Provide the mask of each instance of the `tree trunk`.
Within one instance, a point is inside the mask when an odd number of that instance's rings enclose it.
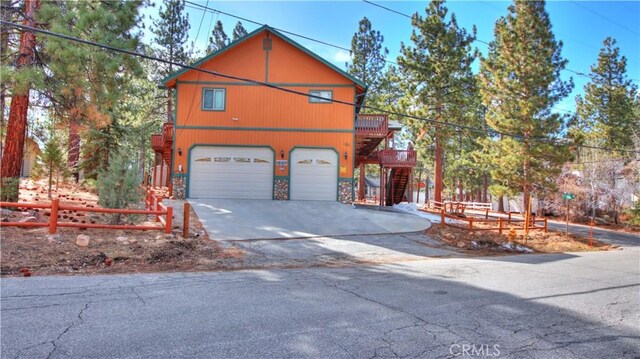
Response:
[[[502,195],[501,194],[498,198],[498,212],[504,213],[505,212],[504,205],[504,196]]]
[[[441,140],[439,135],[436,135],[435,142],[435,155],[434,178],[434,201],[438,202],[442,202],[442,192],[444,188],[443,181],[443,150]]]
[[[482,195],[482,199],[481,201],[486,203],[487,201],[488,203],[488,194],[487,196],[488,188],[488,177],[486,173],[483,176],[483,182]]]
[[[78,166],[80,155],[80,142],[79,125],[79,121],[75,114],[71,117],[68,130],[68,157],[67,164],[73,176],[76,183],[79,181],[79,170]]]
[[[51,199],[52,197],[52,192],[53,174],[53,161],[50,161],[49,165],[49,169],[48,188],[48,199]]]
[[[459,197],[461,202],[465,201],[465,199],[463,191],[463,183],[461,179],[458,179],[458,183]]]
[[[2,157],[2,164],[0,170],[0,176],[2,179],[2,199],[13,202],[18,200],[19,190],[19,179],[21,166],[24,154],[24,147],[27,119],[27,115],[29,104],[29,95],[30,89],[27,89],[25,93],[14,93],[11,101],[5,145]],[[22,30],[21,37],[19,55],[16,64],[17,69],[30,66],[35,62],[35,54],[36,38],[34,33]],[[25,0],[25,16],[24,25],[32,27],[36,27],[35,16],[36,12],[39,6],[39,0]]]

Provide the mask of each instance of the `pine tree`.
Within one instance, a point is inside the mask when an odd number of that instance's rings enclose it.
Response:
[[[365,16],[359,23],[358,30],[354,35],[352,39],[351,48],[353,58],[351,63],[346,63],[347,72],[365,83],[368,87],[367,105],[378,106],[376,99],[379,94],[379,89],[384,74],[383,70],[385,66],[385,59],[389,52],[387,48],[383,48],[383,44],[384,38],[380,32],[372,29],[372,24]]]
[[[138,164],[133,161],[128,154],[122,151],[119,151],[111,154],[108,169],[100,173],[98,177],[98,183],[99,203],[102,207],[109,208],[128,208],[130,205],[139,203],[143,197],[139,185],[141,181],[138,170]],[[113,223],[119,223],[121,218],[121,214],[116,214],[113,218]]]
[[[517,1],[508,8],[508,15],[499,19],[495,26],[495,40],[491,42],[487,58],[482,59],[480,72],[481,90],[488,125],[497,132],[511,134],[517,137],[506,136],[493,142],[494,183],[522,191],[524,196],[524,207],[528,208],[531,191],[537,186],[545,186],[554,174],[559,173],[560,167],[568,158],[567,147],[556,147],[551,140],[556,140],[563,123],[561,116],[551,111],[553,106],[569,94],[574,83],[560,80],[560,72],[566,65],[567,61],[561,57],[562,43],[555,40],[543,1]]]
[[[44,149],[40,155],[38,156],[36,165],[34,169],[36,176],[46,176],[48,179],[48,198],[51,199],[52,188],[54,177],[57,183],[60,177],[66,175],[66,162],[65,164],[63,153],[56,138],[52,137],[45,145]],[[57,185],[56,186],[57,191]]]
[[[584,88],[584,99],[580,95],[576,100],[576,111],[577,115],[573,122],[572,133],[592,145],[606,146],[612,148],[631,148],[633,144],[632,133],[639,124],[633,113],[633,103],[637,88],[627,77],[626,70],[627,59],[620,55],[620,49],[616,46],[616,40],[608,37],[604,41],[598,57],[597,64],[591,67],[590,81]]]
[[[188,15],[185,11],[185,4],[184,0],[163,0],[164,8],[161,6],[159,10],[159,19],[153,21],[152,31],[155,36],[154,43],[159,49],[157,54],[164,59],[174,62],[185,64],[189,63],[189,55],[185,45],[187,41],[190,27],[188,19]],[[168,65],[157,65],[162,67],[160,74],[163,78],[175,70],[174,66],[170,64]]]
[[[616,44],[616,40],[608,37],[604,41],[598,57],[597,64],[591,67],[590,82],[584,87],[584,98],[578,96],[576,100],[576,115],[572,122],[570,132],[572,137],[578,142],[585,142],[590,145],[612,148],[632,149],[634,144],[634,133],[637,129],[640,122],[634,112],[634,100],[638,88],[627,78],[626,69],[626,58],[620,55],[620,51]],[[618,223],[619,207],[621,200],[620,195],[617,190],[619,173],[612,169],[606,176],[606,183],[602,187],[607,189],[608,203],[607,207],[615,222]],[[627,152],[615,153],[604,153],[595,154],[602,160],[609,158],[608,162],[620,162],[615,168],[624,168],[624,163],[632,159],[631,153]],[[597,196],[592,190],[591,197]],[[591,203],[595,203],[595,198],[591,198]],[[618,158],[627,157],[624,161]]]
[[[116,115],[115,111],[124,96],[128,95],[132,78],[143,75],[137,58],[108,51],[97,51],[92,47],[56,37],[46,37],[43,41],[43,50],[42,57],[48,68],[45,84],[45,94],[54,105],[52,115],[68,127],[67,163],[77,181],[79,177],[79,168],[81,135],[89,129],[100,128],[110,125]],[[43,4],[38,18],[53,31],[72,36],[88,39],[123,49],[136,50],[139,44],[140,33],[134,31],[138,24],[141,1],[118,0],[107,2],[83,2],[49,1]]]
[[[212,31],[212,35],[209,39],[208,52],[214,52],[219,50],[223,48],[229,44],[229,39],[224,31],[222,21],[218,20],[215,25]]]
[[[448,10],[444,5],[444,1],[431,1],[425,12],[425,19],[416,13],[412,18],[414,28],[411,38],[414,47],[401,44],[401,55],[398,59],[400,67],[410,86],[405,90],[408,95],[405,106],[414,114],[421,117],[431,118],[437,121],[467,123],[473,112],[471,108],[475,81],[471,69],[471,65],[477,55],[477,50],[472,50],[471,45],[475,38],[475,27],[471,34],[459,27],[454,14],[447,19]],[[429,142],[434,141],[434,173],[435,201],[442,201],[444,173],[443,165],[445,145],[455,132],[450,127],[439,125],[431,126],[422,121],[411,120],[407,122],[415,138],[414,142],[422,158],[427,157]]]
[[[35,33],[23,30],[21,34],[20,46],[15,68],[14,77],[20,79],[14,83],[7,126],[7,131],[2,156],[2,163],[0,167],[1,188],[0,193],[0,199],[4,201],[17,202],[19,193],[19,179],[21,166],[24,155],[24,144],[27,122],[27,115],[31,88],[35,78],[40,77],[32,71],[36,61],[36,38]],[[26,0],[24,5],[25,13],[24,25],[34,27],[36,26],[36,13],[40,5],[40,0]]]
[[[244,27],[241,21],[238,21],[235,26],[233,32],[232,37],[232,41],[235,41],[247,35],[248,33]]]

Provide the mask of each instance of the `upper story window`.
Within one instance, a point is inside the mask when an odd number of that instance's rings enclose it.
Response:
[[[202,110],[215,111],[225,111],[226,103],[226,89],[220,88],[204,88],[202,94]]]
[[[314,97],[309,97],[309,102],[312,103],[332,103],[332,91],[328,90],[312,90],[308,93],[313,96],[321,97],[322,99]]]

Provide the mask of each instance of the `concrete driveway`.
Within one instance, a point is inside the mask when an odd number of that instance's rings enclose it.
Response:
[[[221,240],[273,239],[327,236],[402,233],[421,231],[429,228],[431,224],[428,220],[412,214],[364,209],[333,202],[311,201],[283,201],[228,199],[191,199],[189,201],[209,235],[212,239]]]

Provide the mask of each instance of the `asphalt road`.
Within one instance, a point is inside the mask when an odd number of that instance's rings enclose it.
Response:
[[[77,277],[40,277],[3,279],[1,289],[1,358],[206,358],[384,358],[397,357],[612,358],[637,358],[640,354],[640,247],[607,252],[478,258],[439,259],[353,268],[320,268],[304,270],[287,270]]]

